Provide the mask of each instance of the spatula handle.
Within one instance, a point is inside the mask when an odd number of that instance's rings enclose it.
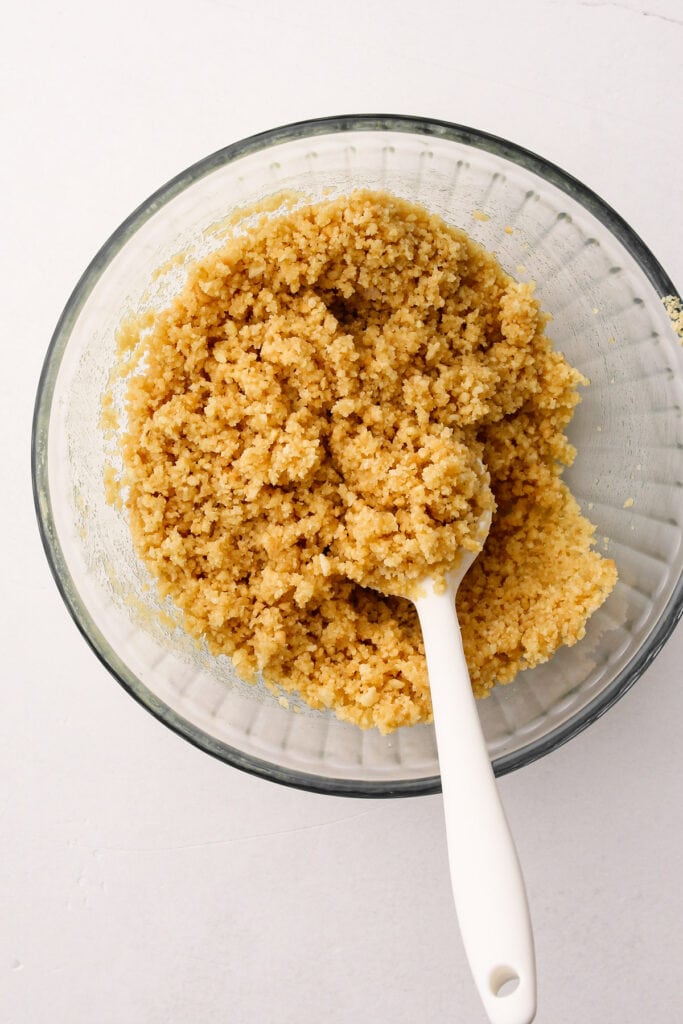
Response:
[[[536,1011],[536,976],[532,931],[525,889],[517,854],[497,789],[470,682],[455,607],[455,593],[435,594],[431,592],[416,602],[425,645],[432,699],[441,776],[452,888],[460,929],[473,976],[491,1024],[530,1024]]]

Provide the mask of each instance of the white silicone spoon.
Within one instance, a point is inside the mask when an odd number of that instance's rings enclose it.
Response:
[[[446,592],[436,592],[431,578],[422,582],[421,595],[414,601],[420,620],[426,654],[439,759],[452,888],[462,938],[474,979],[491,1024],[530,1024],[536,1013],[536,982],[533,937],[523,879],[515,847],[499,797],[470,682],[454,600],[460,583],[476,558],[476,553],[464,552],[458,565],[448,574]],[[481,518],[479,539],[483,543],[490,529],[491,512]]]

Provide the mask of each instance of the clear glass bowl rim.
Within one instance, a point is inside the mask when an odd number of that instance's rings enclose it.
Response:
[[[660,298],[679,294],[663,267],[635,231],[611,206],[585,185],[553,163],[527,149],[495,135],[455,123],[420,116],[380,114],[362,114],[323,117],[296,122],[264,131],[229,145],[196,162],[159,188],[124,220],[95,255],[74,288],[53,332],[39,379],[32,423],[31,458],[33,497],[42,543],[55,583],[74,622],[93,652],[125,690],[166,726],[202,750],[232,766],[283,785],[326,794],[359,797],[417,796],[440,792],[440,776],[390,782],[334,778],[290,770],[246,754],[211,737],[165,705],[134,676],[103,637],[79,597],[57,537],[50,500],[46,446],[54,388],[60,363],[74,324],[92,289],[129,238],[158,210],[186,188],[219,167],[245,156],[288,141],[338,133],[366,131],[409,133],[449,140],[499,156],[532,172],[569,195],[601,222],[634,258]],[[493,769],[497,776],[516,770],[548,754],[585,729],[617,702],[647,669],[672,634],[683,612],[683,580],[680,576],[662,616],[631,661],[594,700],[564,724],[514,753],[494,760]]]

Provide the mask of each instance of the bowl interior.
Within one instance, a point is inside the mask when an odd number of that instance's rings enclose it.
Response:
[[[579,456],[565,477],[597,531],[598,545],[617,561],[620,577],[614,593],[589,622],[585,638],[478,704],[491,757],[499,773],[533,758],[588,721],[641,670],[663,620],[675,618],[680,600],[683,451],[681,352],[658,293],[632,252],[582,200],[509,153],[448,132],[425,135],[417,126],[363,126],[337,131],[330,126],[283,133],[217,154],[176,179],[128,220],[95,259],[65,310],[46,363],[37,409],[35,440],[36,494],[46,546],[67,603],[99,655],[138,699],[193,742],[236,764],[283,781],[336,791],[364,793],[421,792],[438,786],[438,766],[432,726],[417,726],[386,737],[338,722],[332,713],[314,712],[292,697],[277,699],[260,684],[253,687],[239,680],[228,657],[214,657],[187,637],[172,606],[157,599],[153,582],[134,554],[124,516],[105,501],[104,467],[119,465],[115,442],[101,428],[101,396],[109,387],[121,412],[123,387],[110,379],[116,360],[116,329],[126,314],[164,305],[183,283],[183,263],[219,247],[229,232],[244,229],[250,206],[282,192],[292,203],[316,201],[361,187],[385,189],[436,212],[495,252],[505,269],[519,279],[535,279],[542,306],[554,316],[548,330],[556,345],[591,380],[569,430]]]

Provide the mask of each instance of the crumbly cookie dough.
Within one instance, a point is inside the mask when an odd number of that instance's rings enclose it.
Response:
[[[411,602],[368,589],[368,583],[408,594],[416,580],[444,570],[460,547],[476,547],[473,530],[484,508],[496,501],[491,534],[458,593],[458,611],[474,690],[478,697],[582,637],[588,619],[616,583],[615,565],[593,549],[593,531],[560,476],[575,454],[564,435],[584,379],[552,348],[532,285],[514,282],[488,252],[435,216],[390,195],[362,191],[266,220],[189,269],[185,289],[166,310],[126,330],[141,360],[128,379],[121,483],[135,547],[157,580],[160,592],[183,610],[186,630],[232,660],[242,677],[263,676],[318,708],[333,708],[339,718],[384,732],[432,718],[420,627]],[[490,474],[491,491],[482,479],[482,462]]]

